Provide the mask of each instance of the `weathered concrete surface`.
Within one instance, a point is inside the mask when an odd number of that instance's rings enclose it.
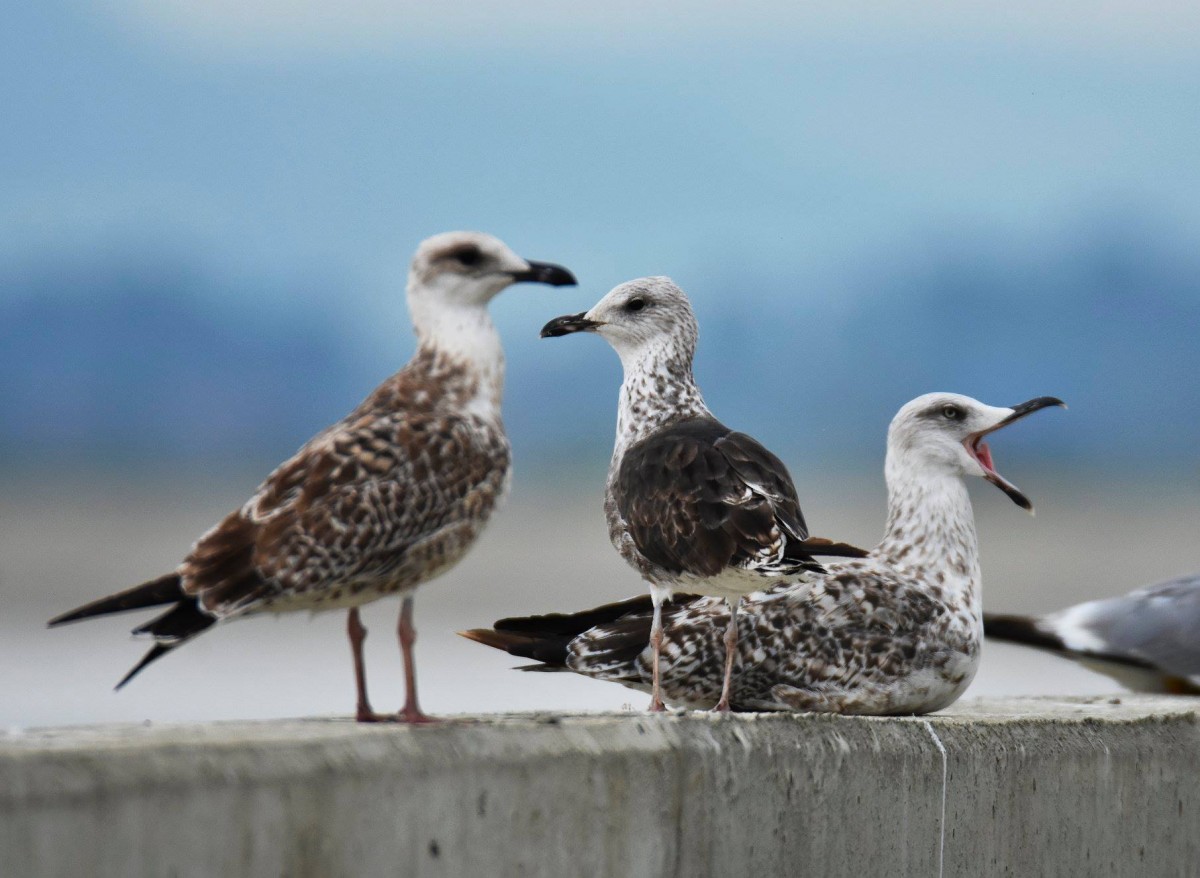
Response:
[[[1118,700],[1018,700],[967,702],[932,717],[884,719],[819,716],[644,716],[499,717],[457,721],[433,728],[361,727],[347,720],[37,730],[0,736],[0,876],[130,876],[619,875],[1020,876],[1195,875],[1200,868],[1200,700],[1129,696]]]

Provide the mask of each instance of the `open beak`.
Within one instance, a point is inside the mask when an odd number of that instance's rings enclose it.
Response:
[[[984,440],[986,436],[1039,410],[1052,406],[1067,407],[1061,400],[1053,397],[1039,397],[1011,407],[1010,414],[991,427],[968,435],[963,441],[964,446],[971,457],[980,465],[984,472],[984,478],[999,488],[1015,503],[1022,508],[1032,513],[1034,508],[1028,498],[1015,486],[999,475],[994,466],[990,448]]]
[[[585,317],[586,311],[576,314],[557,317],[545,324],[540,333],[541,338],[556,337],[583,331],[592,331],[605,324],[600,321],[591,320]]]
[[[515,283],[526,282],[540,283],[555,286],[577,285],[577,281],[574,275],[565,267],[552,263],[527,260],[528,270],[511,273]]]

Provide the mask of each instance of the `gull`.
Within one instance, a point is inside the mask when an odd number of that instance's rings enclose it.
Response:
[[[982,637],[981,578],[974,521],[965,476],[982,476],[1005,492],[1018,506],[1033,511],[1028,498],[997,473],[985,436],[1040,409],[1063,403],[1045,396],[1011,407],[992,407],[960,394],[936,393],[919,397],[901,408],[889,427],[885,471],[888,490],[888,516],[884,539],[864,558],[829,562],[825,571],[800,582],[782,583],[747,597],[740,615],[734,708],[738,710],[830,712],[873,715],[926,713],[950,705],[967,688],[978,666]],[[582,612],[500,620],[493,628],[459,632],[468,638],[543,663],[524,669],[574,672],[644,691],[653,687],[645,641],[656,611],[644,596]],[[665,607],[666,663],[661,672],[662,689],[673,703],[691,707],[710,707],[722,691],[722,631],[732,619],[722,600],[703,597],[680,600]]]
[[[1042,617],[984,613],[984,629],[987,637],[1048,650],[1108,676],[1135,691],[1195,695],[1200,694],[1200,574],[1192,574],[1135,590],[1127,595],[1088,601]]]
[[[664,710],[657,676],[663,641],[661,607],[674,591],[722,597],[729,605],[724,688],[716,710],[729,711],[738,628],[736,620],[740,597],[780,581],[822,572],[813,555],[862,556],[862,549],[809,536],[793,483],[784,463],[749,435],[731,430],[715,418],[704,403],[691,371],[699,330],[688,298],[669,278],[647,277],[616,286],[588,312],[555,318],[542,329],[543,338],[584,331],[595,332],[609,342],[621,359],[624,375],[620,391],[615,444],[607,477],[605,509],[611,541],[621,556],[647,580],[655,612],[649,639],[654,652],[651,711]]]
[[[201,537],[175,571],[125,591],[98,600],[51,620],[49,626],[130,610],[166,605],[166,612],[133,631],[154,637],[154,645],[116,687],[121,688],[145,667],[217,623],[260,614],[348,608],[347,630],[353,655],[357,693],[356,717],[361,722],[381,720],[368,701],[362,648],[366,633],[357,610],[361,605],[396,593],[403,596],[397,633],[405,666],[406,702],[397,719],[406,722],[429,722],[418,704],[414,658],[413,593],[417,587],[450,569],[476,540],[509,484],[510,450],[500,414],[505,362],[499,337],[486,308],[491,299],[513,283],[575,284],[574,276],[562,266],[523,259],[494,236],[475,232],[446,232],[423,241],[414,255],[408,277],[406,298],[419,344],[407,366],[383,382],[351,413],[313,438],[267,477],[250,499]]]

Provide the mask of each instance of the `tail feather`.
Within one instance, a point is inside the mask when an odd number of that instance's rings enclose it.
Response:
[[[149,634],[160,640],[171,642],[181,642],[195,636],[215,624],[216,617],[200,609],[196,598],[186,597],[169,610],[149,622],[134,629],[132,633],[136,635]]]
[[[651,611],[653,607],[652,598],[647,594],[574,613],[556,613],[526,617],[513,617],[499,620],[493,626],[496,631],[567,635],[574,636],[598,625],[608,623],[634,612]],[[692,597],[682,595],[675,598],[675,602],[688,600]]]
[[[171,573],[154,580],[97,600],[54,618],[48,622],[48,626],[52,627],[93,617],[118,613],[171,603],[185,599],[179,575]]]
[[[1069,651],[1060,637],[1053,632],[1039,627],[1037,618],[1028,616],[988,613],[984,612],[984,632],[986,637],[997,640],[1012,642],[1059,652]]]
[[[603,626],[607,629],[602,640],[607,651],[614,648],[635,657],[648,643],[653,602],[649,594],[575,613],[506,618],[498,621],[493,627],[457,632],[463,637],[507,652],[511,655],[541,662],[541,666],[530,666],[520,670],[550,670],[565,667],[569,656],[570,644],[576,637],[594,628]],[[671,603],[681,604],[695,599],[693,595],[677,595]]]
[[[1109,652],[1102,649],[1081,650],[1072,648],[1057,634],[1047,626],[1039,624],[1039,618],[1016,615],[985,613],[983,615],[985,637],[995,640],[1016,643],[1030,647],[1042,649],[1076,660],[1104,662],[1145,670],[1159,670],[1154,663],[1139,656]]]
[[[178,646],[179,643],[168,644],[156,643],[143,657],[117,684],[114,688],[115,691],[121,689],[146,667]]]
[[[119,690],[150,664],[213,625],[217,621],[215,617],[201,610],[195,598],[185,597],[171,609],[147,623],[133,630],[134,634],[150,634],[159,639],[145,655],[122,679],[115,688]]]
[[[146,654],[121,680],[115,688],[119,690],[146,667],[173,649],[215,624],[217,618],[201,609],[196,598],[183,592],[179,575],[172,573],[130,589],[99,599],[53,619],[47,624],[52,627],[89,618],[158,606],[173,604],[170,608],[149,622],[134,629],[133,634],[150,634],[159,641]]]
[[[868,551],[846,543],[833,541],[825,538],[813,537],[802,540],[790,539],[787,546],[787,555],[792,556],[825,556],[855,558],[862,558],[868,555]]]
[[[460,636],[491,647],[505,651],[510,655],[534,660],[541,663],[532,667],[540,669],[565,667],[571,636],[548,634],[541,635],[499,631],[494,629],[481,628],[457,632]]]

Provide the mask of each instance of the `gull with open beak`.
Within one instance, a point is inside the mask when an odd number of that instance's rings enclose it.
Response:
[[[1027,498],[997,474],[984,437],[1039,410],[1063,404],[1054,397],[1040,397],[1013,407],[993,407],[958,394],[934,393],[917,398],[900,409],[889,427],[885,473],[888,491],[888,517],[884,538],[865,558],[828,561],[824,571],[744,597],[738,616],[732,709],[739,710],[789,710],[881,715],[927,713],[951,704],[966,690],[978,667],[982,638],[981,578],[975,525],[965,478],[975,476],[990,480],[1022,508],[1032,509]],[[528,669],[570,671],[644,691],[653,689],[655,657],[646,644],[657,610],[643,597],[572,614],[503,619],[490,628],[461,632],[468,638],[541,663]],[[711,707],[723,692],[724,641],[731,614],[723,601],[706,596],[670,603],[662,612],[667,649],[660,673],[662,693],[671,703],[694,707]]]
[[[994,409],[994,416],[997,420],[993,425],[968,433],[963,443],[968,454],[979,466],[985,479],[999,488],[1019,506],[1033,514],[1034,510],[1031,503],[1025,495],[996,471],[990,449],[985,439],[990,434],[1032,413],[1048,406],[1056,405],[1065,408],[1065,404],[1053,397],[1039,397],[1006,409]]]

